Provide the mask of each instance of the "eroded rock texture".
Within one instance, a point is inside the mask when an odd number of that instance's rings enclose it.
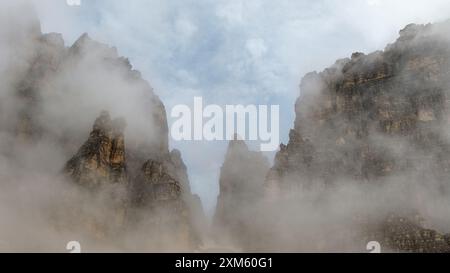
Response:
[[[159,155],[152,159],[145,161],[140,169],[128,170],[125,143],[124,129],[126,124],[122,118],[112,120],[108,112],[103,112],[96,120],[88,139],[73,158],[69,160],[64,169],[65,175],[83,188],[95,193],[108,194],[112,205],[116,207],[115,214],[124,215],[116,229],[121,229],[141,235],[148,229],[147,240],[142,240],[143,244],[136,244],[138,249],[157,250],[192,249],[198,246],[201,242],[202,229],[198,226],[199,217],[204,217],[201,203],[190,191],[187,171],[179,151],[175,150],[170,153]],[[95,219],[84,221],[97,223]],[[145,246],[151,241],[151,246]]]
[[[450,26],[449,22],[433,25],[410,25],[401,31],[398,40],[381,51],[370,54],[354,53],[351,58],[337,61],[334,65],[320,73],[313,72],[305,76],[301,83],[301,94],[295,106],[296,118],[288,145],[282,145],[266,181],[269,193],[275,195],[295,189],[304,190],[313,187],[334,187],[351,182],[361,185],[382,185],[403,176],[411,185],[415,183],[433,188],[443,196],[450,191],[449,141],[448,136],[450,89],[450,43],[448,37]],[[441,235],[411,223],[407,218],[389,218],[380,229],[383,239],[392,249],[400,251],[421,251],[425,252],[448,251],[448,245]],[[413,197],[420,205],[422,194],[418,192]]]
[[[377,229],[371,238],[375,238],[388,250],[406,252],[435,253],[440,252],[450,253],[450,246],[447,235],[442,234],[434,230],[423,228],[420,222],[413,218],[401,217],[391,214],[387,218]]]
[[[54,224],[64,232],[68,230],[79,232],[78,237],[88,234],[95,234],[103,240],[100,245],[114,249],[135,250],[135,242],[127,242],[127,237],[137,225],[142,227],[138,235],[142,238],[151,237],[158,238],[163,233],[174,238],[176,245],[157,246],[145,240],[139,250],[178,249],[196,248],[200,241],[191,222],[191,212],[200,211],[198,201],[191,193],[186,168],[178,151],[169,152],[168,143],[168,126],[164,105],[138,71],[133,69],[128,59],[120,56],[117,49],[95,41],[84,33],[73,45],[66,47],[60,34],[42,34],[36,14],[20,6],[25,13],[23,17],[17,18],[2,13],[1,22],[17,28],[0,28],[3,39],[0,44],[7,58],[0,64],[2,85],[0,95],[0,132],[2,139],[0,146],[0,158],[15,168],[22,169],[25,175],[44,177],[46,181],[60,180],[58,173],[63,170],[62,178],[68,178],[69,186],[60,186],[69,197],[55,202],[55,211],[50,217],[48,229]],[[111,119],[110,114],[121,119]]]
[[[447,175],[448,169],[446,155],[449,147],[445,137],[445,127],[449,120],[448,108],[449,86],[449,43],[444,34],[449,24],[423,26],[411,25],[400,32],[400,37],[397,42],[387,47],[385,51],[370,54],[354,53],[351,59],[340,60],[333,66],[320,73],[309,73],[301,82],[301,95],[297,102],[295,127],[290,136],[290,143],[286,146],[282,146],[272,173],[282,185],[283,178],[290,175],[309,176],[323,183],[331,183],[335,175],[366,181],[381,179],[397,172],[420,168],[425,162],[431,164],[443,175]],[[407,144],[404,150],[397,151],[398,145]]]
[[[164,160],[160,161],[152,160],[145,162],[141,170],[133,181],[131,196],[132,200],[132,207],[139,209],[142,215],[148,214],[147,221],[149,228],[154,231],[156,236],[155,241],[159,244],[163,244],[169,242],[177,243],[186,242],[187,245],[194,244],[193,230],[190,221],[188,207],[182,195],[182,189],[181,184],[177,177],[170,172],[168,167],[173,163]]]
[[[114,183],[127,184],[127,179],[125,153],[124,133],[125,121],[122,119],[111,120],[109,113],[103,112],[95,122],[94,126],[89,138],[74,157],[67,162],[64,171],[77,183],[88,188],[97,188],[102,186],[102,184]]]

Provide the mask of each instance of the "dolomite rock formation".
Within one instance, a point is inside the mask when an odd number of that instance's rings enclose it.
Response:
[[[68,161],[65,167],[64,172],[69,176],[77,183],[88,188],[99,188],[102,184],[113,183],[127,184],[127,178],[125,156],[125,147],[123,130],[126,122],[122,119],[111,120],[109,113],[103,112],[95,122],[94,126],[89,138],[74,157]]]
[[[281,146],[266,180],[267,192],[274,197],[292,190],[306,190],[312,187],[329,187],[342,185],[351,181],[360,185],[382,185],[402,176],[411,183],[428,183],[428,189],[434,188],[443,195],[449,192],[450,170],[450,144],[447,133],[450,116],[450,42],[449,38],[450,22],[432,25],[409,25],[401,31],[398,40],[381,51],[369,54],[355,53],[348,59],[339,60],[332,66],[319,73],[314,72],[306,75],[301,82],[301,93],[295,107],[296,117],[294,129],[290,133],[289,143]],[[387,221],[377,225],[381,234],[380,240],[387,243],[394,251],[431,252],[449,251],[443,235],[412,223],[407,217],[388,217]],[[422,201],[421,192],[416,192],[416,204]]]
[[[410,25],[400,32],[400,38],[393,44],[388,46],[385,51],[370,54],[354,53],[351,59],[338,60],[335,65],[320,73],[313,72],[305,76],[301,84],[301,95],[296,104],[296,121],[287,146],[282,145],[274,167],[271,172],[270,180],[275,180],[280,187],[289,186],[289,180],[295,184],[300,184],[315,180],[319,183],[330,184],[335,176],[364,181],[380,180],[397,172],[417,170],[426,163],[438,171],[435,175],[448,176],[447,152],[449,148],[443,128],[449,121],[449,49],[449,39],[444,35],[449,27],[449,23],[435,25]],[[403,143],[409,147],[399,151],[395,150]],[[307,178],[311,179],[283,179],[290,176]]]
[[[133,181],[131,196],[132,200],[132,207],[140,209],[141,212],[148,213],[149,218],[148,225],[149,229],[154,231],[158,238],[155,238],[157,244],[162,244],[169,242],[186,242],[186,245],[194,244],[193,231],[192,227],[190,223],[188,208],[185,201],[182,196],[182,190],[180,182],[170,173],[167,166],[172,163],[163,161],[148,160],[143,166],[139,174]]]
[[[382,224],[376,227],[376,230],[371,234],[371,238],[374,238],[379,241],[382,246],[388,251],[393,251],[421,253],[449,253],[450,251],[449,235],[445,235],[430,229],[423,228],[414,218],[401,217],[391,213]]]
[[[191,239],[197,244],[201,244],[205,240],[205,236],[207,232],[207,228],[208,224],[207,220],[200,197],[196,194],[193,194],[191,191],[187,168],[182,158],[180,151],[175,149],[171,151],[170,156],[170,163],[172,163],[167,165],[172,169],[171,171],[180,183],[181,191],[181,196],[185,203],[188,205],[189,209],[187,212],[189,221],[191,225],[193,238]]]
[[[71,198],[64,200],[67,204],[57,206],[59,210],[50,217],[57,227],[65,232],[74,226],[106,241],[109,246],[118,247],[136,226],[141,226],[141,237],[152,236],[156,238],[163,233],[177,239],[176,245],[172,245],[172,250],[194,248],[200,243],[198,228],[192,222],[191,215],[201,214],[202,210],[197,198],[191,193],[186,168],[178,151],[169,152],[168,139],[168,126],[164,105],[138,71],[133,69],[128,59],[120,56],[117,49],[95,41],[84,33],[73,45],[66,47],[60,34],[42,34],[36,15],[31,11],[18,18],[1,17],[1,21],[18,28],[0,28],[2,38],[0,44],[7,58],[2,62],[0,79],[3,84],[0,91],[0,133],[3,141],[0,146],[0,158],[13,166],[38,152],[43,156],[41,164],[33,164],[32,171],[51,180],[59,180],[58,172],[62,172],[81,194],[75,198],[76,202],[70,203]],[[141,249],[157,248],[146,242]],[[133,243],[126,250],[135,250]],[[55,218],[67,218],[65,222]],[[112,116],[121,118],[111,119],[109,112]],[[33,165],[46,165],[41,168]],[[21,6],[19,10],[26,10]]]
[[[122,216],[116,228],[116,232],[125,228],[135,232],[137,226],[140,230],[147,229],[152,243],[151,250],[156,245],[158,249],[170,248],[171,244],[176,245],[176,249],[193,249],[201,243],[201,231],[194,221],[197,214],[202,212],[201,206],[194,202],[195,196],[190,192],[188,176],[180,152],[175,150],[171,152],[146,161],[138,171],[134,172],[127,169],[127,162],[124,131],[125,123],[124,119],[117,119],[111,120],[109,113],[104,111],[96,120],[88,139],[73,158],[69,160],[63,171],[69,179],[92,193],[109,193],[111,203],[117,208],[115,213]],[[100,223],[95,219],[85,220],[83,221],[99,226],[95,232],[104,236],[102,227],[106,223]],[[144,244],[138,248],[146,249]],[[120,195],[120,190],[126,191]]]
[[[220,194],[218,198],[216,212],[214,220],[214,228],[218,238],[228,236],[230,241],[239,247],[251,249],[255,239],[252,232],[252,223],[256,214],[252,209],[264,196],[263,184],[265,176],[269,169],[269,164],[266,158],[259,152],[250,151],[244,141],[236,138],[230,142],[227,153],[225,157],[225,161],[222,166],[220,176]]]
[[[143,87],[143,101],[149,105],[147,114],[153,126],[151,131],[155,133],[149,141],[136,136],[132,141],[127,141],[128,137],[124,137],[124,125],[126,121],[122,119],[110,121],[109,114],[104,112],[96,121],[92,132],[87,142],[81,147],[79,151],[67,164],[64,171],[73,181],[90,189],[100,184],[120,184],[126,187],[127,195],[125,206],[127,217],[122,227],[131,226],[131,230],[137,226],[142,225],[141,229],[145,227],[152,236],[152,243],[161,249],[176,243],[176,248],[189,249],[195,248],[200,242],[200,234],[191,217],[199,211],[198,204],[194,204],[195,197],[191,194],[187,172],[179,151],[168,152],[168,128],[164,106],[142,79],[137,71],[132,71],[128,60],[121,58],[116,58],[116,51],[92,40],[85,33],[69,50],[68,55],[71,63],[76,63],[78,58],[93,50],[102,55],[107,67],[124,69],[128,80]],[[141,246],[144,251],[146,246]]]
[[[57,33],[44,34],[40,32],[39,21],[29,28],[25,39],[16,41],[19,53],[23,55],[17,57],[26,59],[16,62],[21,65],[11,64],[10,71],[23,70],[13,77],[11,96],[15,97],[18,108],[14,113],[6,113],[13,116],[10,123],[14,124],[8,130],[14,131],[18,137],[34,143],[42,139],[56,139],[69,155],[78,148],[79,142],[86,132],[79,129],[80,124],[75,124],[68,122],[67,127],[63,127],[56,130],[52,126],[51,122],[60,123],[62,119],[69,119],[69,114],[73,114],[75,107],[79,107],[77,112],[84,111],[83,115],[90,118],[82,119],[83,125],[89,125],[101,109],[93,102],[78,100],[84,95],[90,96],[90,99],[95,100],[106,94],[108,89],[116,88],[123,89],[123,101],[113,101],[121,98],[112,97],[99,104],[106,109],[113,111],[117,109],[109,109],[112,103],[118,105],[127,103],[126,99],[140,104],[135,106],[136,112],[148,121],[145,128],[137,121],[127,116],[128,129],[133,134],[129,134],[127,146],[130,153],[130,168],[139,168],[146,159],[157,154],[168,153],[168,125],[164,106],[160,99],[155,95],[152,88],[141,76],[140,72],[133,69],[128,59],[119,56],[117,49],[92,40],[87,34],[83,34],[71,47],[65,47],[63,37]],[[141,136],[134,132],[140,125],[145,134]],[[59,111],[58,107],[68,107],[67,111]],[[60,116],[55,115],[52,111],[59,112]],[[72,128],[68,125],[77,125],[77,128]],[[122,106],[118,111],[124,111]]]
[[[71,217],[61,217],[65,220],[57,219],[57,223],[65,225],[65,229],[76,227],[85,231],[96,240],[100,240],[107,241],[117,236],[123,230],[126,225],[126,218],[128,207],[128,203],[126,191],[129,184],[126,166],[124,132],[126,122],[120,118],[112,120],[108,112],[103,111],[95,121],[92,131],[88,139],[79,150],[66,164],[63,170],[63,174],[69,181],[74,182],[83,193],[87,193],[87,199],[83,200],[76,200],[76,202],[92,202],[93,199],[103,198],[104,202],[99,205],[104,207],[98,211],[106,216],[100,218],[94,214],[87,213],[74,204],[70,204],[70,201],[61,205],[66,215],[71,215]]]

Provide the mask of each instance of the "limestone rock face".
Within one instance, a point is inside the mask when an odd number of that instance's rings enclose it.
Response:
[[[107,200],[116,207],[116,214],[124,215],[115,231],[127,229],[142,235],[142,229],[148,229],[148,236],[152,245],[151,248],[146,248],[145,243],[137,245],[137,249],[160,249],[171,249],[170,246],[177,245],[172,249],[192,249],[200,244],[200,231],[195,224],[195,213],[199,211],[198,204],[190,203],[194,198],[190,190],[186,168],[179,152],[175,151],[157,156],[144,162],[140,170],[128,170],[124,135],[125,121],[121,118],[112,120],[108,112],[104,111],[96,120],[88,139],[73,158],[69,160],[64,169],[64,173],[72,181],[93,193],[108,193],[111,198]],[[87,220],[83,221],[100,226],[96,231],[99,235],[105,231],[100,227],[106,223],[100,223],[95,219]],[[120,195],[120,190],[126,193]]]
[[[166,163],[153,160],[148,160],[143,166],[140,172],[133,182],[132,195],[132,206],[140,210],[143,217],[149,219],[147,222],[148,227],[159,238],[155,238],[155,243],[162,244],[169,242],[185,243],[187,249],[193,242],[193,232],[189,217],[189,211],[186,203],[182,196],[182,189],[179,181],[169,173]]]
[[[420,223],[413,218],[401,217],[391,213],[382,223],[377,226],[376,230],[372,229],[373,232],[370,238],[377,240],[385,249],[387,251],[411,252],[418,253],[450,253],[450,245],[448,239],[448,235],[441,234],[435,231],[435,230],[423,228]]]
[[[189,180],[187,168],[182,158],[181,152],[175,149],[171,151],[169,163],[167,164],[170,171],[176,179],[180,182],[181,192],[181,196],[188,208],[188,218],[192,228],[191,233],[192,234],[194,243],[198,244],[202,244],[205,239],[206,234],[208,225],[207,220],[200,197],[197,195],[192,193]]]
[[[173,201],[181,201],[181,187],[179,182],[170,176],[166,167],[163,163],[152,160],[149,160],[143,165],[141,174],[139,175],[135,184],[136,190],[136,204],[153,206],[166,205],[170,206]]]
[[[97,42],[84,33],[72,46],[66,47],[61,34],[42,34],[37,16],[26,13],[22,18],[13,18],[2,9],[0,19],[2,26],[14,25],[18,28],[0,27],[2,56],[5,61],[0,64],[2,86],[0,90],[0,132],[2,140],[0,144],[0,159],[10,166],[23,170],[25,177],[32,174],[48,181],[60,180],[61,168],[63,175],[61,186],[70,198],[62,198],[65,203],[55,202],[61,210],[49,216],[64,233],[72,226],[79,228],[77,236],[96,234],[103,239],[102,245],[122,249],[121,243],[126,244],[130,233],[137,226],[141,227],[136,236],[157,238],[163,232],[177,240],[176,244],[167,244],[169,249],[176,250],[182,245],[189,245],[191,250],[200,243],[193,229],[190,200],[195,200],[192,206],[199,210],[197,200],[191,192],[186,168],[178,151],[170,152],[168,142],[168,126],[165,107],[152,88],[132,66],[128,59],[120,56],[116,48]],[[161,249],[147,241],[138,250]],[[131,243],[125,249],[133,251],[136,244]],[[121,119],[111,119],[110,114]],[[58,221],[62,218],[70,218],[66,221]],[[176,226],[172,233],[167,231]],[[149,226],[143,222],[153,222]],[[33,180],[27,177],[24,181]],[[20,11],[26,10],[21,6]]]
[[[369,54],[355,53],[349,58],[337,61],[334,65],[319,73],[315,72],[307,74],[301,82],[301,94],[295,105],[296,117],[294,128],[291,132],[289,143],[281,146],[266,180],[266,187],[269,194],[277,195],[296,189],[302,191],[312,187],[327,188],[354,183],[358,185],[380,186],[397,181],[400,176],[409,183],[410,187],[427,185],[426,190],[433,189],[443,196],[449,192],[450,167],[449,160],[450,143],[448,137],[450,89],[450,42],[449,38],[450,22],[432,25],[410,25],[401,31],[398,40],[381,51]],[[411,223],[408,217],[388,219],[380,228],[383,239],[392,249],[400,251],[449,251],[444,236]],[[412,195],[409,201],[420,207],[425,198],[420,190]]]
[[[291,176],[300,171],[302,177],[308,176],[310,170],[314,178],[325,184],[330,183],[335,175],[363,181],[371,181],[381,179],[397,172],[420,168],[424,161],[439,169],[439,174],[448,175],[446,156],[449,146],[445,138],[445,131],[440,129],[449,123],[448,101],[449,94],[449,41],[444,35],[449,23],[438,25],[410,25],[400,32],[400,38],[382,52],[377,52],[367,55],[360,53],[353,54],[351,59],[340,60],[333,66],[320,73],[311,73],[305,76],[301,84],[301,94],[296,104],[296,117],[295,126],[287,146],[283,146],[273,169],[273,175]],[[401,144],[408,147],[399,151]],[[283,178],[278,181],[283,184]]]
[[[67,174],[77,183],[88,188],[95,188],[99,187],[103,184],[112,183],[116,183],[127,184],[127,179],[125,153],[124,135],[123,131],[125,126],[125,121],[121,119],[112,120],[107,112],[103,112],[95,122],[93,130],[90,134],[89,138],[74,157],[67,162],[64,171]]]
[[[256,216],[255,212],[252,208],[264,198],[264,189],[263,185],[265,177],[269,168],[269,164],[266,158],[259,152],[250,151],[244,141],[236,139],[230,142],[223,166],[222,165],[220,176],[220,193],[218,198],[216,212],[214,220],[214,228],[219,238],[228,236],[232,243],[241,248],[252,248],[252,245],[255,240],[252,235],[252,218]]]

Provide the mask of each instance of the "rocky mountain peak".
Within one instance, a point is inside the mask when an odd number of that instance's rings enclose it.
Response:
[[[244,249],[266,249],[274,245],[285,247],[290,246],[295,250],[302,249],[305,245],[318,250],[327,250],[352,242],[349,247],[364,247],[369,240],[379,241],[387,251],[414,252],[449,252],[448,235],[428,228],[415,218],[427,218],[426,198],[444,198],[450,190],[449,143],[446,128],[450,120],[449,92],[450,42],[447,38],[449,22],[435,25],[410,25],[401,31],[399,39],[384,50],[367,54],[356,52],[322,71],[309,73],[301,80],[299,97],[295,105],[296,119],[287,145],[281,144],[272,167],[267,172],[259,154],[249,151],[244,141],[234,140],[230,142],[220,176],[220,191],[215,217],[216,225],[229,235],[234,243]],[[287,230],[287,239],[277,233],[280,228]],[[399,198],[397,186],[401,188],[405,198]],[[404,211],[416,211],[413,216]],[[335,235],[337,229],[343,234]],[[259,181],[265,180],[264,187]],[[345,203],[345,209],[339,209]]]
[[[69,49],[69,52],[72,54],[77,55],[89,53],[89,51],[94,51],[98,54],[100,54],[104,57],[115,58],[119,58],[119,56],[116,47],[110,47],[107,45],[96,41],[91,38],[88,33],[83,33],[74,43]]]
[[[417,174],[428,182],[428,189],[433,187],[449,189],[448,181],[447,152],[450,148],[445,136],[445,130],[441,130],[449,121],[448,90],[450,83],[448,79],[450,58],[449,50],[450,44],[445,38],[444,30],[448,28],[448,23],[433,25],[409,25],[400,32],[400,37],[395,43],[388,46],[385,51],[379,51],[366,55],[362,53],[353,53],[350,59],[345,59],[319,73],[309,73],[303,79],[301,85],[301,94],[295,106],[296,120],[287,146],[282,146],[275,158],[275,162],[267,177],[266,185],[271,189],[276,188],[287,193],[296,188],[307,189],[312,186],[326,189],[349,185],[387,185],[405,174]],[[414,234],[424,234],[428,232],[417,224],[412,224],[409,217],[386,218],[382,240],[398,251],[448,251],[448,246],[443,239],[416,238]],[[423,194],[418,192],[413,198]],[[409,180],[412,185],[416,182]]]
[[[244,140],[239,140],[236,135],[234,140],[230,141],[224,162],[221,168],[219,184],[220,186],[220,193],[218,197],[216,211],[214,218],[215,231],[222,236],[229,236],[231,241],[235,243],[240,247],[249,247],[246,242],[254,241],[249,234],[251,229],[248,220],[252,218],[252,207],[264,197],[264,189],[263,184],[269,168],[268,160],[260,152],[250,151]]]
[[[96,188],[104,184],[115,183],[127,183],[126,165],[125,158],[125,147],[123,131],[125,127],[125,123],[122,118],[111,120],[109,113],[104,110],[94,123],[93,129],[88,139],[73,158],[69,160],[65,167],[64,172],[77,183],[85,186],[89,188]]]

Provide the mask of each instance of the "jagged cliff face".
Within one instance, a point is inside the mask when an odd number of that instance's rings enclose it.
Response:
[[[296,104],[296,114],[295,129],[291,132],[288,146],[282,146],[273,174],[285,167],[287,171],[280,171],[281,176],[294,175],[296,171],[303,177],[310,175],[309,181],[317,179],[322,183],[333,183],[335,176],[362,181],[373,181],[399,173],[420,169],[424,163],[434,166],[439,173],[446,176],[448,171],[446,156],[449,147],[445,127],[449,121],[448,107],[449,87],[449,41],[444,35],[448,29],[448,24],[420,26],[411,25],[401,31],[398,41],[387,47],[385,51],[365,55],[361,53],[354,53],[351,59],[340,60],[333,66],[320,73],[313,73],[306,75],[301,84],[301,95]]]
[[[39,22],[35,17],[19,19],[10,18],[5,14],[5,21],[11,21],[9,25],[16,25],[21,31],[6,30],[0,45],[5,53],[5,62],[2,62],[2,81],[6,84],[2,85],[2,129],[16,132],[18,136],[27,141],[36,141],[40,138],[50,138],[61,140],[69,154],[78,148],[92,123],[102,109],[108,109],[112,114],[124,117],[127,121],[128,136],[127,141],[128,150],[140,161],[153,155],[168,151],[168,125],[164,106],[151,87],[131,65],[127,58],[119,56],[117,49],[92,40],[87,34],[83,34],[72,46],[66,48],[62,36],[55,33],[41,34]]]
[[[394,251],[407,252],[443,253],[450,253],[450,239],[449,235],[444,235],[434,230],[424,228],[418,220],[413,217],[401,217],[390,213],[382,223],[375,223],[370,230],[370,237],[378,240],[383,244],[386,249],[390,249]]]
[[[269,164],[266,158],[259,152],[250,151],[244,141],[235,139],[229,143],[228,151],[225,157],[225,161],[221,169],[220,178],[220,195],[218,196],[216,212],[214,219],[214,227],[215,236],[218,240],[222,239],[243,250],[254,250],[253,243],[258,240],[253,231],[254,218],[259,216],[253,208],[257,204],[264,198],[264,189],[263,184],[265,176],[269,169]]]
[[[153,142],[137,141],[143,139],[135,138],[127,143],[124,131],[127,122],[122,118],[111,120],[108,112],[103,112],[96,120],[89,138],[81,147],[77,153],[65,166],[64,172],[69,179],[85,188],[96,191],[105,191],[111,185],[116,185],[125,192],[125,197],[112,191],[111,198],[122,199],[119,209],[126,215],[118,228],[127,229],[141,235],[147,230],[147,239],[131,248],[149,250],[192,249],[200,243],[198,231],[191,220],[190,216],[198,211],[190,190],[186,168],[178,151],[173,151],[169,153],[167,145],[167,124],[164,109],[161,103],[154,98],[147,103],[156,107],[150,118],[162,125],[154,129],[162,134]],[[75,56],[84,48],[80,45],[87,43],[93,43],[84,35],[72,48]],[[113,66],[121,64],[122,60],[108,60]]]
[[[29,207],[29,211],[22,212],[22,207],[9,208],[24,214],[41,214],[48,218],[46,223],[35,227],[46,231],[56,229],[54,237],[64,236],[68,233],[80,239],[94,237],[93,248],[144,251],[195,249],[200,243],[200,228],[192,222],[192,216],[203,217],[198,198],[191,193],[186,168],[178,151],[168,151],[168,126],[164,106],[147,82],[143,80],[139,72],[134,70],[128,60],[119,56],[116,49],[90,39],[87,34],[82,35],[72,46],[66,47],[60,34],[41,34],[38,19],[29,20],[10,18],[5,13],[5,18],[23,31],[0,27],[2,37],[0,47],[8,58],[1,65],[1,79],[5,84],[1,87],[0,161],[7,171],[5,176],[0,176],[3,195],[7,195],[8,186],[25,188],[37,199],[42,188],[47,188],[50,198],[44,202],[49,209],[42,211],[38,208]],[[11,225],[28,227],[36,224],[23,220],[25,224],[11,221]],[[51,237],[50,241],[64,250],[64,241],[57,243]]]
[[[403,192],[390,210],[395,211],[402,207],[423,212],[423,208],[434,202],[425,192],[433,192],[438,199],[449,195],[449,140],[448,136],[450,89],[450,42],[448,38],[450,27],[449,22],[435,25],[410,25],[400,32],[400,38],[384,50],[367,55],[355,52],[350,59],[339,60],[331,67],[320,73],[311,73],[305,76],[301,84],[301,94],[295,106],[296,115],[295,126],[291,132],[288,145],[282,145],[275,159],[275,163],[266,180],[269,196],[279,196],[288,191],[338,188],[348,184],[375,189],[389,185],[402,186]],[[382,235],[370,237],[384,242],[390,249],[404,251],[448,251],[448,244],[443,240],[443,236],[421,229],[420,225],[400,224],[387,216],[377,222]],[[381,206],[385,199],[378,197],[373,206]],[[382,196],[389,196],[391,191],[387,190]],[[365,217],[370,214],[368,208]]]
[[[101,196],[107,201],[113,214],[113,218],[93,219],[80,213],[76,216],[89,226],[99,226],[93,232],[105,240],[109,239],[125,241],[132,239],[132,245],[127,246],[131,249],[147,251],[183,249],[185,250],[197,248],[201,242],[201,231],[195,222],[197,214],[202,212],[190,190],[186,168],[181,158],[181,154],[175,150],[170,153],[156,154],[154,158],[143,162],[140,169],[128,169],[129,160],[126,156],[125,136],[123,132],[125,127],[125,121],[121,118],[112,120],[105,110],[96,120],[88,139],[74,156],[69,160],[64,168],[63,173],[67,178],[94,197]],[[109,221],[114,220],[115,226],[109,225],[107,229],[101,227],[109,224],[103,221]],[[145,238],[134,238],[141,235]]]
[[[100,117],[96,119],[93,129],[86,143],[81,147],[79,151],[66,165],[64,171],[77,183],[88,188],[98,188],[107,183],[116,183],[123,184],[127,183],[124,136],[123,132],[125,125],[125,121],[120,119],[112,121],[108,113],[104,111]]]
[[[143,166],[137,177],[134,179],[131,194],[132,210],[138,209],[138,218],[142,217],[142,213],[152,215],[144,218],[150,230],[154,231],[153,236],[155,236],[154,240],[157,244],[162,245],[170,243],[181,245],[184,241],[187,247],[190,244],[195,244],[194,231],[190,221],[188,208],[182,194],[181,184],[177,178],[172,176],[167,167],[172,164],[169,160],[160,162],[153,160],[148,160]],[[137,217],[133,214],[132,217]]]
[[[221,172],[220,193],[212,232],[220,245],[234,250],[265,251],[364,251],[368,241],[379,240],[383,251],[450,252],[449,205],[450,142],[448,137],[450,82],[449,23],[423,26],[411,25],[400,32],[400,38],[383,51],[367,55],[356,53],[320,73],[309,73],[301,82],[301,95],[296,104],[296,120],[287,145],[282,145],[271,170],[261,153],[250,152],[243,141],[231,141]],[[67,47],[59,34],[41,34],[38,19],[25,13],[22,18],[14,18],[6,11],[0,10],[0,177],[1,251],[64,251],[66,242],[77,239],[89,250],[125,251],[192,250],[198,248],[204,236],[206,223],[199,198],[191,193],[186,167],[179,151],[169,151],[167,122],[164,106],[148,84],[116,50],[82,35],[72,46]]]
[[[363,181],[373,181],[399,173],[419,169],[426,163],[436,168],[444,176],[448,170],[446,155],[449,148],[445,128],[449,120],[448,108],[449,86],[449,42],[445,35],[448,30],[448,24],[421,26],[411,25],[401,31],[398,41],[388,46],[384,52],[376,52],[366,56],[361,53],[354,53],[351,59],[338,60],[335,65],[321,73],[313,73],[306,75],[301,84],[301,95],[296,104],[296,114],[295,129],[291,132],[288,146],[282,146],[277,162],[280,168],[287,167],[287,171],[281,175],[288,175],[300,171],[302,176],[310,172],[311,180],[318,179],[324,184],[332,183],[336,176]],[[301,158],[293,159],[296,155]]]

